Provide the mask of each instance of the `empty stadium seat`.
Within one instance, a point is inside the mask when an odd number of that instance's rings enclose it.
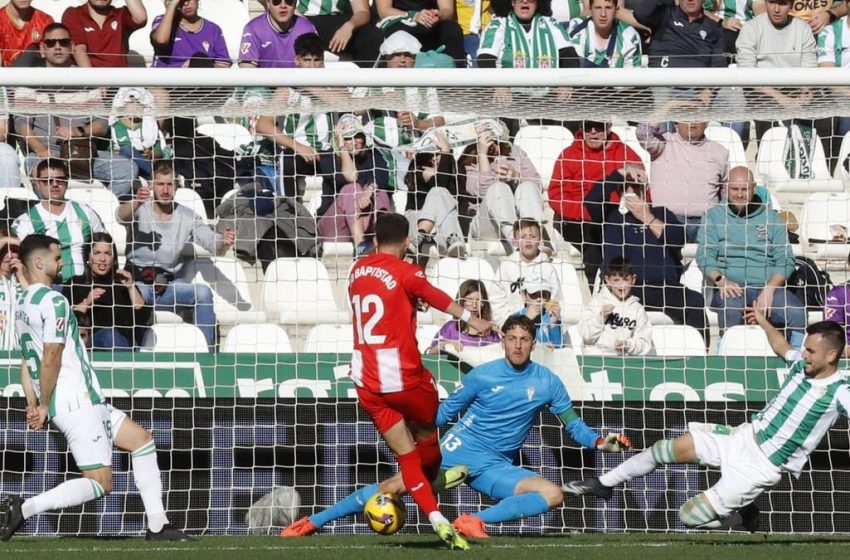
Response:
[[[293,324],[348,323],[350,319],[348,312],[341,312],[336,305],[327,269],[320,260],[309,258],[280,258],[269,264],[262,287],[262,307],[270,317],[283,324]]]
[[[796,193],[837,192],[844,190],[842,180],[833,179],[828,168],[822,143],[815,133],[816,144],[812,164],[812,171],[813,177],[808,179],[795,179],[791,178],[785,166],[785,148],[788,141],[786,127],[773,127],[766,132],[759,144],[755,175],[757,180],[770,189],[777,192]]]
[[[31,6],[48,14],[55,20],[53,21],[61,22],[62,16],[65,10],[69,7],[77,6],[83,4],[84,0],[32,0]]]
[[[25,187],[12,187],[8,188],[0,188],[0,199],[4,200],[8,198],[24,200],[31,200],[35,201],[39,200],[38,196],[30,189]]]
[[[238,60],[240,52],[241,42],[244,27],[250,19],[250,15],[247,5],[241,0],[213,0],[209,1],[200,1],[199,6],[199,15],[215,23],[221,28],[230,56],[234,63]]]
[[[462,282],[469,279],[477,279],[494,284],[495,276],[492,268],[488,262],[482,259],[474,257],[462,259],[443,257],[427,272],[429,279],[434,285],[448,294],[454,299]],[[441,325],[449,316],[437,310],[431,310],[434,323]]]
[[[544,192],[547,189],[553,173],[554,164],[561,152],[573,142],[573,134],[567,129],[561,126],[544,125],[540,126],[523,126],[516,134],[514,144],[522,148],[526,153],[540,175]]]
[[[611,132],[615,133],[625,145],[632,149],[640,158],[644,166],[648,178],[650,174],[651,160],[650,155],[637,138],[636,132],[637,127],[629,125],[611,125]]]
[[[238,324],[231,329],[221,347],[221,352],[248,353],[291,353],[292,349],[289,338],[285,330],[278,325],[266,323],[258,323],[254,324]]]
[[[850,188],[850,169],[848,169],[848,165],[850,165],[850,131],[844,135],[840,149],[837,163],[833,174],[834,178],[842,181],[845,186],[845,189]]]
[[[67,199],[89,205],[98,215],[115,242],[118,255],[125,255],[127,234],[125,226],[118,222],[115,214],[120,204],[116,196],[110,190],[100,187],[87,187],[83,188],[68,189],[66,193]]]
[[[705,134],[708,139],[720,144],[728,150],[729,154],[729,163],[730,169],[734,167],[741,166],[747,167],[748,163],[743,142],[737,132],[730,127],[716,126],[708,126],[705,131]]]
[[[582,310],[585,304],[586,290],[582,288],[585,283],[585,278],[584,274],[579,274],[575,267],[571,263],[555,260],[552,263],[557,269],[561,285],[561,302],[560,300],[562,324],[575,324],[580,321]]]
[[[267,321],[267,316],[265,312],[255,308],[251,300],[249,284],[244,270],[240,261],[232,257],[221,256],[217,257],[201,257],[187,260],[180,272],[179,276],[195,283],[207,285],[212,289],[217,322],[222,324],[233,325],[240,323],[263,323]]]
[[[737,325],[727,329],[720,341],[718,349],[718,355],[725,356],[776,356],[770,346],[766,332],[759,325]]]
[[[443,325],[429,324],[417,325],[417,331],[416,335],[418,344],[419,351],[424,354],[429,348],[434,337]]]
[[[151,326],[142,344],[144,351],[179,353],[208,353],[209,349],[202,332],[197,326],[187,323],[157,323]]]
[[[196,130],[198,134],[214,138],[219,145],[227,150],[234,151],[241,146],[253,143],[254,139],[253,135],[245,127],[240,124],[230,123],[220,123],[214,122],[199,125]]]
[[[697,329],[684,325],[652,325],[652,341],[656,356],[706,356],[705,342]]]
[[[833,235],[830,230],[831,226],[843,226],[846,231],[850,230],[850,193],[842,192],[840,193],[814,193],[809,195],[805,203],[800,218],[800,236],[804,251],[815,259],[846,259],[848,251],[848,240],[832,243]]]
[[[210,224],[210,221],[207,217],[206,209],[202,198],[196,191],[191,188],[185,187],[175,189],[174,194],[174,202],[181,204],[190,208],[203,219],[204,223]]]
[[[305,341],[302,351],[306,353],[351,353],[353,350],[353,328],[351,325],[329,324],[316,324],[309,332]]]

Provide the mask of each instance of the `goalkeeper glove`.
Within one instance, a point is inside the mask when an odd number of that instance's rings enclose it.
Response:
[[[632,444],[629,438],[623,434],[615,434],[611,433],[604,437],[601,437],[596,440],[595,445],[597,449],[606,452],[614,452],[621,451],[632,448]]]

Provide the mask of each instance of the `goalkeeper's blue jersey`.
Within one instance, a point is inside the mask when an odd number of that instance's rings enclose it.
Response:
[[[503,358],[476,367],[462,379],[463,383],[440,405],[437,417],[437,425],[444,425],[465,409],[465,414],[443,438],[444,457],[446,451],[457,451],[470,458],[483,455],[491,457],[495,454],[513,462],[542,408],[548,407],[553,414],[560,415],[572,409],[572,403],[562,382],[550,369],[532,362],[520,371],[514,368]],[[587,447],[593,447],[598,434],[576,416],[566,427],[575,441]]]

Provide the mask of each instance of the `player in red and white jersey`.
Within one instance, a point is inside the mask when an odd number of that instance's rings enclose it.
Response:
[[[435,424],[438,401],[436,386],[431,373],[423,366],[416,339],[416,311],[420,300],[470,324],[475,329],[486,332],[493,325],[479,317],[474,317],[448,295],[430,284],[420,266],[404,262],[403,257],[409,245],[409,223],[403,215],[391,213],[380,217],[375,224],[376,252],[358,261],[351,271],[349,279],[349,298],[353,312],[354,344],[351,367],[351,374],[356,385],[360,405],[369,415],[398,460],[403,480],[414,500],[428,517],[435,531],[450,547],[466,549],[468,545],[439,511],[429,481],[437,475],[441,460]]]

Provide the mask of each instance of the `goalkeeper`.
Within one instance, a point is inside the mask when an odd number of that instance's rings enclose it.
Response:
[[[519,451],[541,409],[548,407],[550,411],[560,417],[572,439],[584,446],[611,452],[631,447],[630,439],[620,434],[611,434],[604,438],[587,426],[577,414],[562,382],[549,368],[531,362],[531,354],[535,345],[535,324],[524,315],[507,318],[503,326],[503,346],[506,357],[475,367],[450,397],[440,404],[436,425],[444,425],[465,409],[465,413],[441,440],[442,468],[452,470],[467,464],[469,486],[499,502],[475,515],[465,514],[454,521],[455,528],[468,538],[487,538],[484,523],[497,523],[541,514],[563,502],[562,488],[530,470],[515,466]],[[324,511],[302,519],[281,531],[283,537],[306,536],[333,520],[360,512],[368,498],[378,492],[404,493],[405,489],[400,474],[386,481],[362,488]]]
[[[779,483],[783,470],[798,478],[809,457],[840,414],[847,415],[850,408],[850,388],[843,376],[838,374],[838,360],[844,353],[845,339],[843,328],[833,321],[823,321],[809,325],[802,352],[792,348],[783,335],[766,319],[763,308],[756,306],[747,312],[747,320],[756,320],[766,332],[772,349],[791,364],[783,386],[761,411],[753,415],[750,422],[733,428],[724,425],[690,423],[688,432],[672,440],[662,440],[600,477],[566,484],[563,491],[574,494],[592,494],[610,500],[613,486],[650,473],[662,464],[703,464],[720,468],[721,477],[715,485],[687,501],[679,510],[680,521],[688,528],[723,529],[740,525],[752,532],[758,531],[759,511],[753,502],[762,492]]]

